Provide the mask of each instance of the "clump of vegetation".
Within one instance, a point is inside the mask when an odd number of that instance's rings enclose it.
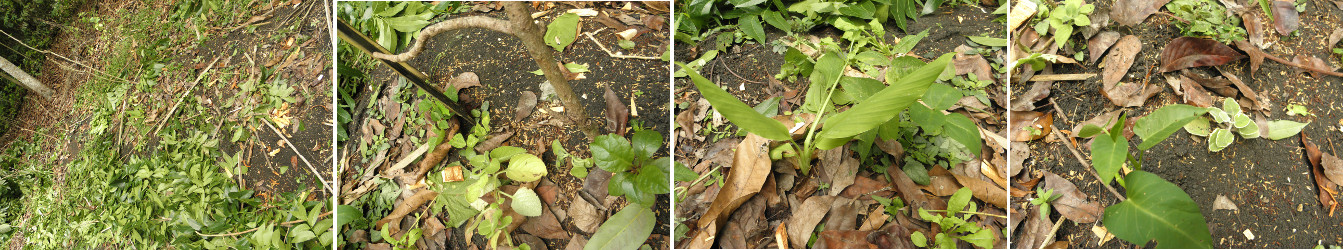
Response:
[[[1289,120],[1279,120],[1269,121],[1262,126],[1268,126],[1268,133],[1261,135],[1260,125],[1244,113],[1237,101],[1232,98],[1224,98],[1223,108],[1210,107],[1206,110],[1209,118],[1200,116],[1183,127],[1190,134],[1208,138],[1208,150],[1214,152],[1220,151],[1230,145],[1235,139],[1234,131],[1244,139],[1265,138],[1273,140],[1277,140],[1293,136],[1299,133],[1309,123],[1302,123]]]
[[[1214,1],[1204,0],[1172,0],[1164,6],[1175,16],[1179,18],[1175,24],[1181,29],[1183,36],[1204,37],[1228,44],[1245,38],[1247,33],[1241,24],[1241,20],[1236,15],[1228,15],[1224,6]]]
[[[1045,18],[1034,26],[1035,31],[1041,35],[1048,35],[1051,27],[1054,31],[1054,36],[1055,44],[1061,47],[1069,41],[1076,27],[1082,27],[1092,25],[1089,16],[1095,9],[1094,5],[1085,3],[1085,0],[1066,0],[1062,3],[1051,10],[1043,4],[1037,15]]]

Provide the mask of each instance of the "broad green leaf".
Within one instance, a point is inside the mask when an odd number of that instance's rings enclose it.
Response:
[[[983,249],[988,249],[993,247],[993,244],[996,238],[992,230],[986,230],[981,228],[981,229],[970,234],[958,237],[957,238]],[[967,226],[973,226],[972,224]]]
[[[1127,200],[1106,208],[1103,224],[1117,237],[1134,244],[1145,244],[1153,239],[1157,241],[1156,248],[1211,248],[1213,242],[1208,226],[1197,204],[1179,187],[1154,174],[1142,171],[1133,171],[1124,178],[1127,184]]]
[[[574,42],[577,37],[580,18],[577,14],[567,13],[557,17],[547,26],[547,30],[543,38],[546,44],[552,47],[558,51],[563,52],[566,47]]]
[[[1252,120],[1246,114],[1242,113],[1235,113],[1235,114],[1232,119],[1233,121],[1233,125],[1237,128],[1242,128],[1246,127],[1250,123],[1252,123]]]
[[[1127,140],[1122,134],[1116,135],[1105,134],[1096,136],[1092,144],[1091,157],[1093,166],[1096,170],[1102,182],[1108,184],[1120,170],[1128,156],[1129,152],[1129,145]]]
[[[1299,133],[1309,123],[1302,123],[1289,120],[1277,120],[1268,122],[1267,126],[1269,130],[1267,135],[1265,137],[1273,140],[1277,140],[1293,136]]]
[[[845,76],[841,79],[840,84],[847,93],[856,100],[864,100],[886,87],[881,81],[875,79],[859,77],[851,77]]]
[[[946,116],[946,122],[943,128],[945,134],[964,145],[971,154],[977,155],[980,153],[983,142],[978,127],[974,121],[962,114],[958,113],[953,113]]]
[[[1260,132],[1259,127],[1257,122],[1251,122],[1242,128],[1238,128],[1237,130],[1242,137],[1246,139],[1260,138]]]
[[[734,7],[738,8],[749,7],[755,6],[765,2],[765,0],[730,0],[728,1],[734,5]]]
[[[1197,117],[1202,115],[1208,111],[1208,109],[1182,104],[1174,104],[1160,108],[1137,121],[1133,129],[1134,133],[1142,138],[1143,142],[1137,148],[1144,150],[1148,149],[1165,139]]]
[[[749,16],[745,16],[738,19],[738,24],[739,30],[749,37],[763,44],[766,43],[767,38],[762,25],[757,15],[751,15]]]
[[[590,149],[592,154],[592,159],[597,166],[602,169],[612,173],[624,172],[630,169],[636,156],[628,140],[615,134],[599,135],[591,145]]]
[[[965,207],[969,204],[972,196],[972,191],[967,187],[963,187],[958,190],[951,196],[947,202],[947,216],[955,216],[955,214],[964,211]]]
[[[1199,116],[1183,127],[1185,130],[1191,134],[1203,137],[1207,137],[1211,132],[1210,122],[1208,118],[1201,116]]]
[[[635,133],[632,137],[631,143],[635,153],[643,159],[650,159],[657,150],[661,148],[663,140],[661,134],[656,131],[650,130],[642,130]]]
[[[1237,101],[1233,98],[1223,98],[1223,109],[1227,114],[1231,115],[1240,114],[1241,112],[1241,108]]]
[[[898,43],[891,48],[892,52],[899,54],[903,54],[908,53],[924,38],[928,36],[928,29],[925,30],[913,35],[903,37]]]
[[[363,213],[356,208],[352,206],[346,205],[338,205],[335,213],[336,217],[336,224],[338,228],[351,222],[363,219]]]
[[[787,22],[782,13],[768,10],[765,10],[760,16],[761,19],[772,26],[787,33],[791,33],[791,25]]]
[[[926,237],[923,233],[919,231],[916,231],[911,234],[912,243],[916,246],[919,247],[927,247],[928,242]]]
[[[925,166],[920,163],[916,161],[907,161],[905,165],[902,168],[903,172],[915,183],[921,185],[928,185],[930,182],[930,178],[928,174]]]
[[[1102,128],[1093,124],[1087,124],[1082,127],[1079,131],[1077,135],[1079,137],[1085,138],[1089,138],[1101,133],[1105,131]]]
[[[775,97],[769,98],[756,105],[753,109],[759,113],[768,117],[772,117],[778,115],[778,110],[780,102],[782,98],[777,96]]]
[[[1213,108],[1208,108],[1208,113],[1210,117],[1212,117],[1213,121],[1220,123],[1226,123],[1231,122],[1230,115],[1221,109]]]
[[[674,181],[685,182],[689,182],[699,178],[700,177],[698,173],[679,162],[674,162]]]
[[[1212,152],[1217,152],[1225,148],[1234,141],[1234,136],[1230,130],[1218,128],[1212,131],[1208,137],[1208,150]]]
[[[928,87],[943,70],[952,57],[950,53],[943,55],[936,60],[902,77],[888,87],[848,109],[825,120],[825,129],[820,133],[819,138],[841,139],[854,136],[872,129],[886,122],[897,115],[912,104],[927,91]],[[843,144],[838,140],[824,140],[816,147],[823,150],[832,149]]]
[[[421,29],[430,24],[429,19],[432,18],[432,12],[425,12],[424,14],[414,15],[409,15],[384,19],[385,22],[392,28],[400,32],[417,32]],[[423,15],[428,14],[430,15]]]
[[[531,217],[540,216],[542,213],[542,206],[538,196],[532,189],[525,187],[519,187],[512,196],[511,206],[515,212],[521,215]]]
[[[994,47],[1005,47],[1007,43],[1007,40],[1002,38],[996,38],[977,36],[967,36],[967,38],[977,44]]]
[[[501,146],[490,151],[490,158],[494,160],[503,161],[507,161],[513,157],[517,155],[526,153],[526,149],[510,146]]]
[[[528,182],[535,181],[547,174],[546,166],[539,157],[529,154],[520,154],[513,157],[509,162],[509,167],[505,172],[508,177],[513,180],[523,182]]]
[[[934,110],[938,110],[939,111],[948,109],[963,97],[962,93],[959,89],[946,84],[935,83],[930,85],[928,91],[924,94],[923,99],[924,103]]]
[[[761,115],[753,109],[696,72],[691,70],[685,71],[705,99],[709,101],[712,107],[731,122],[746,131],[771,140],[785,141],[791,139],[787,129],[778,121]],[[682,63],[680,67],[687,67]]]
[[[586,166],[579,166],[579,164],[571,164],[572,166],[570,170],[570,175],[571,175],[577,178],[582,179],[586,178],[589,172]],[[577,158],[574,158],[573,161],[581,161]],[[588,159],[583,159],[586,160]]]
[[[833,52],[825,54],[818,58],[814,68],[810,76],[810,86],[806,94],[806,99],[802,107],[805,110],[809,112],[818,113],[824,110],[831,110],[830,103],[826,103],[826,95],[828,95],[831,88],[840,78],[843,74],[846,64],[846,59]]]
[[[600,226],[584,248],[586,250],[631,250],[636,249],[646,241],[653,230],[656,220],[655,216],[652,210],[642,205],[630,204],[623,208]]]

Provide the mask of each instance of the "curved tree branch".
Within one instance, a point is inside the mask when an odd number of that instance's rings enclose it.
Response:
[[[415,40],[414,43],[408,51],[394,55],[390,55],[378,52],[373,52],[371,57],[398,62],[405,62],[422,52],[426,40],[440,33],[447,31],[466,28],[484,28],[512,35],[516,37],[519,36],[513,28],[507,21],[485,16],[472,16],[468,17],[456,18],[434,24],[422,30]]]

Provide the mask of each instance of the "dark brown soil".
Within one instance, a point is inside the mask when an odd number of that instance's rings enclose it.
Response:
[[[1146,151],[1143,170],[1155,173],[1182,188],[1197,202],[1211,230],[1215,248],[1314,248],[1317,244],[1336,245],[1343,241],[1343,212],[1330,216],[1326,208],[1321,207],[1308,163],[1304,159],[1299,136],[1278,140],[1237,138],[1231,146],[1219,152],[1208,152],[1206,139],[1180,131],[1162,143]],[[1219,67],[1226,72],[1235,74],[1272,103],[1268,119],[1286,119],[1311,123],[1302,131],[1326,153],[1337,154],[1331,142],[1343,140],[1338,127],[1343,124],[1343,113],[1339,108],[1343,98],[1339,85],[1343,80],[1337,77],[1313,78],[1286,65],[1267,60],[1256,74],[1250,74],[1247,59]],[[1301,16],[1299,36],[1285,37],[1266,34],[1266,43],[1273,43],[1265,52],[1283,58],[1299,55],[1312,55],[1337,64],[1338,57],[1332,54],[1326,39],[1333,30],[1340,27],[1343,12],[1331,4],[1317,1],[1310,3]],[[1118,202],[1078,161],[1062,143],[1030,142],[1031,157],[1025,161],[1024,176],[1042,170],[1053,172],[1073,182],[1092,199],[1107,207]],[[1071,129],[1076,123],[1118,108],[1100,94],[1100,76],[1081,82],[1055,82],[1052,97],[1063,114],[1055,114],[1054,129]],[[1148,68],[1159,67],[1158,59],[1162,47],[1181,34],[1166,15],[1156,14],[1135,27],[1119,27],[1113,24],[1109,29],[1141,38],[1143,49],[1124,81],[1142,81]],[[1067,222],[1059,229],[1058,240],[1069,240],[1072,248],[1120,248],[1151,247],[1151,244],[1135,245],[1116,239],[1104,245],[1097,245],[1098,239],[1091,231],[1092,223],[1082,224]],[[1128,117],[1143,115],[1162,106],[1183,102],[1172,91],[1165,91],[1146,102],[1145,106],[1127,110]],[[1055,65],[1055,73],[1100,73],[1094,65]],[[1240,211],[1212,210],[1212,203],[1218,195],[1224,195],[1239,207]],[[1284,109],[1289,103],[1305,106],[1318,117],[1287,116]],[[1153,73],[1150,80],[1154,87],[1168,86],[1163,75]],[[1111,2],[1095,1],[1098,13],[1109,10]],[[1014,93],[1024,93],[1032,84],[1013,85]],[[1248,229],[1256,238],[1251,241],[1242,233]],[[1215,69],[1196,69],[1217,76]],[[1044,106],[1036,111],[1054,111],[1052,107]]]

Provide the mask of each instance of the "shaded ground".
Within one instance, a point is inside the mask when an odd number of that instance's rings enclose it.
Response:
[[[1219,152],[1208,152],[1206,139],[1181,131],[1146,152],[1144,169],[1164,178],[1180,187],[1196,201],[1211,230],[1214,248],[1311,248],[1318,244],[1337,245],[1343,242],[1343,213],[1330,216],[1327,208],[1321,208],[1309,165],[1305,160],[1299,137],[1295,136],[1279,140],[1237,138],[1229,147]],[[1339,91],[1340,77],[1313,78],[1286,65],[1269,61],[1263,64],[1257,73],[1250,74],[1248,59],[1219,67],[1225,72],[1235,74],[1274,106],[1265,114],[1271,119],[1285,119],[1311,123],[1302,131],[1326,153],[1337,153],[1330,144],[1343,138],[1339,130],[1343,116],[1339,109],[1343,96]],[[1265,52],[1283,58],[1299,55],[1313,55],[1337,66],[1338,57],[1332,54],[1326,39],[1334,29],[1341,27],[1343,12],[1328,2],[1310,2],[1301,14],[1301,27],[1297,36],[1279,36],[1267,25],[1265,44],[1270,44]],[[1093,201],[1108,206],[1120,202],[1096,180],[1060,142],[1030,141],[1031,157],[1025,160],[1025,173],[1016,180],[1032,179],[1041,170],[1053,172],[1076,184]],[[1054,117],[1054,129],[1070,129],[1082,121],[1119,108],[1102,96],[1100,76],[1085,81],[1055,82],[1052,95],[1057,107],[1043,106],[1035,111],[1063,112]],[[1107,29],[1140,37],[1144,46],[1124,81],[1143,81],[1148,68],[1158,67],[1161,48],[1181,34],[1168,15],[1155,14],[1136,27],[1124,27],[1113,24]],[[1081,224],[1066,221],[1059,230],[1058,240],[1068,240],[1072,248],[1123,248],[1144,247],[1115,239],[1101,246],[1090,228],[1100,222]],[[1165,105],[1184,102],[1170,90],[1164,90],[1139,108],[1125,109],[1130,118],[1143,115]],[[1095,65],[1066,65],[1054,67],[1056,73],[1101,73]],[[1212,210],[1212,203],[1218,195],[1224,195],[1239,207],[1240,211]],[[1287,116],[1284,109],[1289,104],[1303,105],[1319,117]],[[1152,72],[1150,79],[1152,86],[1167,88],[1165,75]],[[1109,12],[1111,2],[1095,0],[1096,13]],[[1013,85],[1014,93],[1025,93],[1032,83]],[[1220,74],[1210,68],[1205,67],[1196,71],[1215,76]],[[1087,152],[1087,142],[1079,139],[1082,152]],[[1250,241],[1244,233],[1248,230],[1256,236]],[[1014,197],[1014,203],[1025,202]]]
[[[516,37],[484,29],[462,29],[442,33],[428,40],[423,53],[407,63],[427,74],[438,84],[446,84],[452,77],[469,72],[477,74],[481,86],[462,89],[460,102],[465,108],[475,110],[488,101],[492,135],[509,132],[515,134],[502,145],[526,148],[529,153],[540,156],[547,164],[548,172],[537,189],[550,211],[571,211],[573,201],[578,200],[584,181],[569,174],[573,164],[555,164],[555,155],[550,151],[552,141],[558,141],[567,152],[577,157],[588,158],[588,138],[564,117],[559,100],[540,101],[529,116],[519,121],[512,121],[521,93],[527,90],[541,96],[540,84],[546,79],[530,72],[539,68]],[[355,119],[346,129],[351,139],[341,144],[342,164],[347,165],[341,179],[355,192],[343,192],[343,203],[349,203],[365,195],[377,195],[361,189],[370,178],[359,176],[360,172],[381,173],[421,145],[427,127],[409,115],[430,99],[421,99],[412,93],[419,90],[409,82],[399,82],[400,75],[378,62],[368,74],[371,78],[356,96],[360,109],[370,106],[374,109],[356,110]],[[570,84],[591,118],[588,122],[602,127],[599,133],[614,133],[605,129],[606,102],[603,98],[604,88],[609,86],[636,115],[630,115],[630,127],[639,127],[668,135],[668,62],[660,60],[625,59],[610,57],[581,32],[578,40],[561,52],[554,52],[556,59],[564,63],[588,64],[586,79],[571,80]],[[627,51],[616,45],[617,30],[586,16],[581,22],[583,32],[601,31],[591,35],[609,49],[628,55],[659,57],[669,48],[668,24],[661,27],[629,26],[651,29],[634,39],[635,47]],[[591,8],[614,16],[624,14],[639,18],[652,14],[667,19],[669,14],[638,4],[633,11],[622,10],[624,2],[595,2],[568,4],[546,3],[539,6],[544,15],[536,19],[545,24],[569,9]],[[544,233],[521,229],[513,231],[515,242],[519,235],[534,234],[541,237],[549,249],[564,249],[572,237],[587,238],[593,234],[574,225],[573,214],[554,213],[565,236],[547,238]],[[669,248],[666,195],[658,195],[660,201],[652,208],[658,219],[652,235],[646,243],[656,249]],[[475,233],[456,228],[441,238],[425,235],[429,247],[465,248],[462,235],[474,237]],[[387,150],[377,150],[367,157],[360,153],[361,140],[368,137],[388,138]],[[621,199],[609,205],[606,212],[597,216],[604,221],[627,203]],[[484,15],[504,19],[503,9],[485,13],[470,11],[449,17]],[[455,148],[444,162],[463,162]],[[386,131],[361,129],[383,123],[390,128]],[[483,237],[475,236],[473,246],[487,246]],[[394,134],[398,123],[405,123],[399,134]],[[373,221],[379,218],[372,211],[365,210]],[[654,157],[668,156],[665,150],[659,150]],[[446,221],[448,215],[444,213],[435,217]]]
[[[675,214],[677,248],[689,245],[698,230],[697,225],[719,193],[733,163],[733,153],[745,134],[729,121],[717,117],[688,77],[675,78],[676,115],[687,117],[690,124],[678,125],[674,138],[676,159],[706,179],[695,185],[678,181],[675,186],[678,202]],[[813,163],[811,174],[791,177],[793,165],[780,160],[773,162],[775,168],[760,193],[753,196],[733,212],[715,239],[714,248],[777,248],[775,229],[789,219],[813,211],[798,211],[803,200],[826,195],[829,184],[821,182],[820,160]],[[697,72],[746,104],[754,107],[773,97],[783,97],[778,109],[779,113],[799,112],[809,84],[804,75],[796,81],[782,81],[773,79],[785,62],[783,54],[772,51],[774,45],[751,42],[730,44]],[[992,21],[999,16],[989,14],[996,6],[967,6],[959,5],[939,7],[936,12],[910,21],[907,32],[901,30],[891,21],[884,23],[887,41],[910,36],[926,29],[929,34],[908,54],[928,61],[946,53],[953,53],[958,46],[967,46],[965,36],[1003,37],[1002,23]],[[875,191],[875,195],[890,197],[895,186],[890,183],[881,165],[866,166],[867,159],[863,159],[865,165],[859,168],[858,179],[870,181],[869,185],[853,184],[841,195],[858,201],[853,220],[866,227],[870,216],[881,213],[883,206],[866,195],[852,195],[849,190]],[[716,49],[715,34],[711,34],[696,46],[678,42],[675,55],[678,62],[688,62],[698,59],[707,51]],[[994,112],[975,114],[984,116],[974,118],[980,127],[992,131],[1003,130],[1005,118],[999,108]],[[839,41],[843,32],[825,24],[821,24],[801,36],[829,37]],[[1002,80],[985,89],[999,107],[1006,106],[998,99],[1005,96]],[[767,40],[774,41],[789,38],[784,32],[766,25]],[[982,202],[980,208],[985,213],[1004,214],[991,205]],[[775,185],[796,181],[790,189]],[[999,237],[998,247],[1006,247],[1005,238]],[[873,146],[872,155],[883,154]],[[984,224],[993,224],[995,220],[985,220]],[[903,239],[909,241],[907,231]],[[893,216],[890,223],[897,223]],[[721,32],[733,32],[732,28]]]

